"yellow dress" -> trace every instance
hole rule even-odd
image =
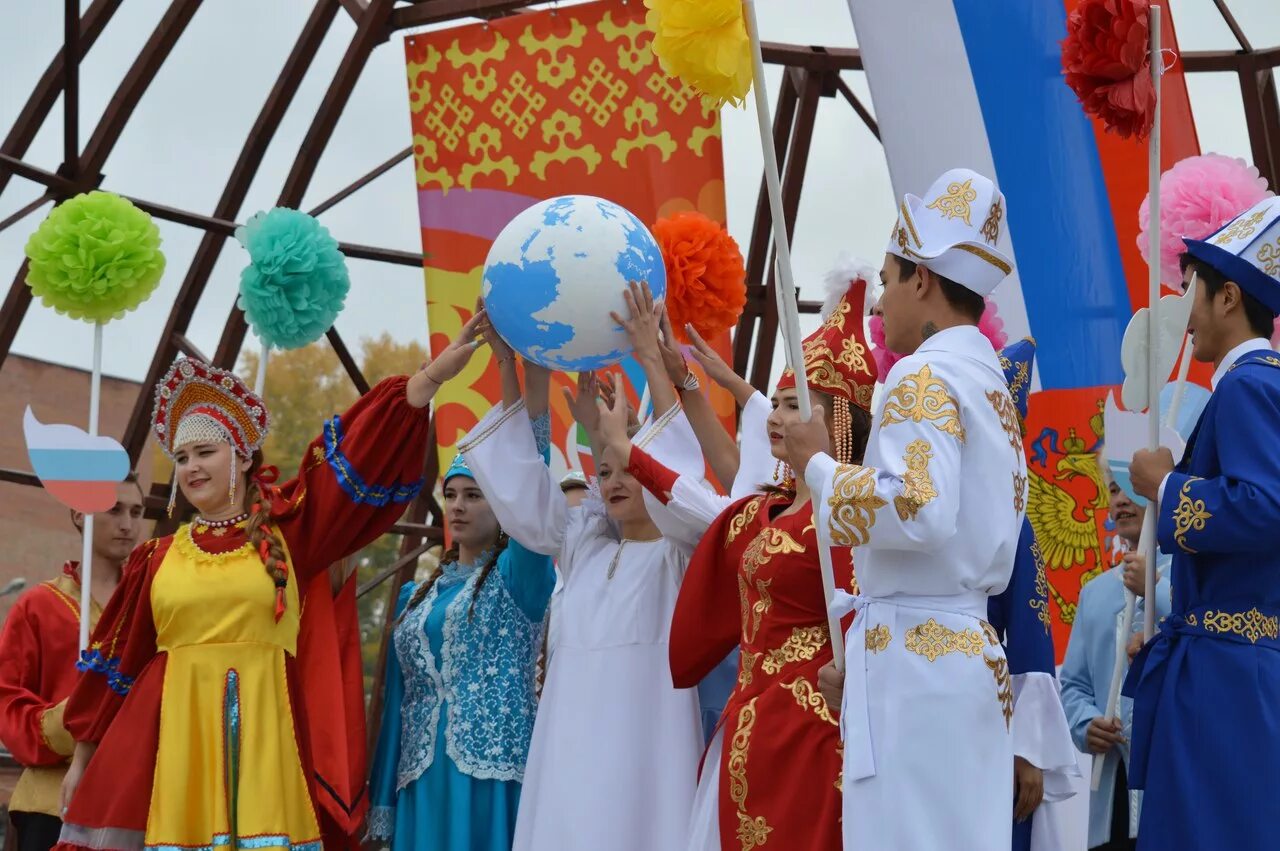
[[[286,654],[296,655],[300,615],[297,582],[288,582],[285,614],[277,624],[274,615],[275,588],[250,544],[217,556],[198,549],[187,525],[180,528],[153,579],[150,599],[156,630],[158,651],[169,654],[164,675],[158,751],[145,844],[149,848],[180,849],[239,848],[288,848],[320,851],[321,834],[302,768],[286,672]],[[163,707],[190,708],[179,718],[166,717]]]

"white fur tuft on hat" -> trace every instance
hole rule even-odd
[[[1014,270],[1012,261],[996,248],[1005,225],[1006,213],[1004,197],[991,180],[969,169],[952,169],[940,176],[922,198],[907,193],[900,205],[898,218],[886,250],[892,254],[921,265],[985,297]]]

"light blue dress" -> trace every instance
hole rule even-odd
[[[1115,661],[1116,647],[1125,600],[1121,568],[1113,568],[1094,578],[1082,588],[1060,676],[1061,697],[1075,745],[1083,753],[1087,753],[1086,734],[1091,721],[1105,712]],[[1106,754],[1099,789],[1090,795],[1088,848],[1107,843],[1110,837],[1116,775],[1129,762],[1129,746],[1124,744]],[[1163,555],[1157,565],[1160,576],[1157,586],[1157,619],[1167,617],[1170,610],[1170,559]],[[1130,735],[1132,700],[1122,697],[1118,706],[1126,738]],[[1136,835],[1139,794],[1130,791],[1130,837]],[[1134,619],[1135,632],[1142,629],[1143,616],[1140,607]],[[1139,598],[1139,607],[1145,602]]]
[[[552,558],[531,551],[510,539],[483,585],[478,585],[480,568],[491,556],[486,552],[473,564],[447,563],[420,604],[405,612],[417,586],[411,582],[402,588],[396,607],[397,623],[387,661],[385,701],[370,782],[369,839],[390,840],[393,851],[510,851],[536,708],[536,664],[542,648],[546,610],[556,581]],[[545,461],[549,435],[549,420],[544,416],[532,424]],[[460,458],[445,476],[472,475]]]

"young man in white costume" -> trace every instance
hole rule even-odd
[[[789,451],[812,490],[819,524],[835,546],[855,546],[860,596],[836,601],[858,613],[846,638],[846,676],[828,666],[822,673],[828,701],[842,700],[841,727],[844,740],[843,835],[846,850],[929,851],[944,848],[995,850],[1010,848],[1013,795],[1012,689],[1006,660],[997,634],[986,622],[988,596],[1000,593],[1009,582],[1025,509],[1027,480],[1018,416],[994,349],[976,327],[987,295],[1012,271],[1012,262],[996,248],[1007,217],[1004,198],[988,178],[963,168],[944,173],[922,198],[904,197],[881,272],[883,320],[888,348],[907,355],[888,373],[863,464],[840,465],[829,455],[822,411],[785,434]]]

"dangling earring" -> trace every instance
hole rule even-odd
[[[775,462],[775,468],[773,476],[774,481],[782,481],[782,469],[783,463],[780,459]]]
[[[232,450],[230,470],[229,491],[229,505],[234,507],[236,495],[237,463],[237,454],[233,446]]]
[[[171,490],[167,508],[167,515],[169,519],[172,519],[174,513],[176,501],[176,497],[178,489],[177,474],[175,469],[171,484]]]

